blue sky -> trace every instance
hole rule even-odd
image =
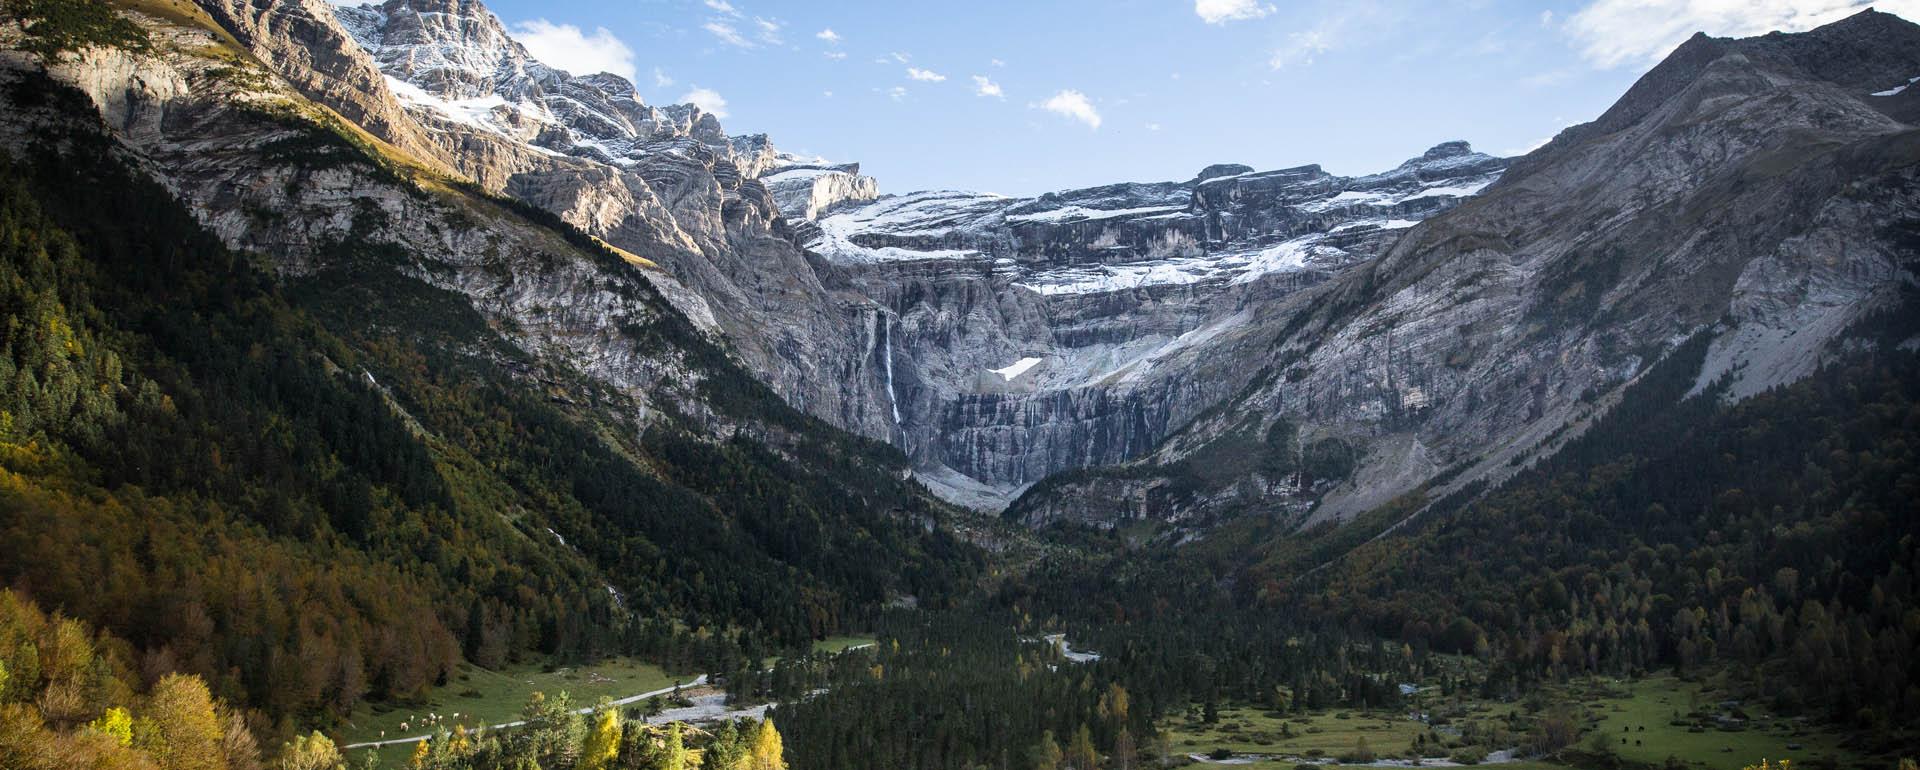
[[[643,97],[656,104],[695,100],[719,111],[730,134],[768,132],[780,148],[862,163],[888,193],[948,187],[1020,194],[1113,182],[1187,179],[1210,163],[1236,162],[1264,169],[1314,163],[1344,175],[1384,170],[1438,142],[1459,138],[1497,155],[1525,152],[1567,125],[1594,118],[1664,53],[1696,29],[1727,36],[1810,28],[1867,6],[1854,0],[1428,0],[1268,0],[1128,0],[1040,2],[784,2],[773,0],[486,0],[538,58],[575,73],[604,70],[631,76]],[[1875,5],[1915,19],[1918,0],[1898,0]]]

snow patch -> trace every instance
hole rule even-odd
[[[1897,95],[1901,93],[1911,85],[1920,81],[1920,76],[1916,76],[1908,79],[1907,83],[1894,88],[1870,94],[1871,96],[1880,97],[1888,97]]]
[[[1005,218],[1010,222],[1028,222],[1051,223],[1105,219],[1138,215],[1160,215],[1184,210],[1185,206],[1176,205],[1168,206],[1155,206],[1121,209],[1097,209],[1074,205],[1070,205],[1058,209],[1028,214],[1009,215]]]
[[[1003,368],[987,370],[993,373],[998,374],[1006,381],[1010,381],[1024,373],[1036,365],[1042,363],[1043,359],[1035,357],[1025,357]]]

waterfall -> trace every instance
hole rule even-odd
[[[901,422],[901,417],[898,410],[897,397],[895,393],[893,370],[893,358],[891,344],[891,319],[887,317],[884,321],[885,346],[886,350],[885,363],[885,375],[890,404],[894,421],[897,427]]]

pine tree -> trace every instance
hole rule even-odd
[[[737,770],[747,759],[743,738],[735,721],[729,720],[717,730],[701,758],[701,770]]]
[[[1062,751],[1052,731],[1047,729],[1043,734],[1039,742],[1029,750],[1028,761],[1030,770],[1059,770],[1062,763]]]
[[[682,727],[681,723],[674,723],[670,727],[658,770],[691,770],[689,753],[684,742]]]
[[[1122,727],[1115,736],[1110,759],[1113,770],[1135,770],[1137,750],[1133,736],[1128,729]]]

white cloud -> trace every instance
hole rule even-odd
[[[691,103],[717,118],[723,119],[728,117],[727,100],[716,91],[694,85],[691,90],[681,96],[679,101],[683,103]]]
[[[988,77],[975,74],[972,78],[975,85],[975,92],[977,96],[1004,98],[1004,94],[1000,85],[991,81]]]
[[[1568,18],[1563,27],[1575,40],[1585,60],[1604,69],[1626,65],[1646,66],[1657,62],[1695,32],[1724,37],[1746,37],[1773,31],[1798,32],[1844,18],[1870,6],[1912,18],[1920,18],[1920,0],[1684,0],[1595,0]]]
[[[831,98],[834,96],[834,92],[830,90],[822,91],[823,98]]]
[[[1312,65],[1317,56],[1333,48],[1336,41],[1327,27],[1316,27],[1308,30],[1291,33],[1284,43],[1274,49],[1270,54],[1269,65],[1273,70],[1281,70],[1293,65]]]
[[[1551,26],[1556,16],[1552,10],[1543,10],[1539,16],[1539,24],[1543,27]]]
[[[737,18],[741,16],[740,12],[726,0],[705,0],[704,4],[709,8],[715,11]]]
[[[1382,30],[1403,26],[1410,22],[1404,10],[1389,4],[1353,1],[1345,3],[1315,19],[1310,26],[1289,33],[1282,43],[1270,52],[1269,63],[1272,70],[1280,70],[1297,65],[1311,66],[1321,54],[1345,47],[1370,42],[1381,34]]]
[[[889,89],[887,92],[890,98],[897,102],[903,100],[907,93],[906,87],[896,86]]]
[[[1271,5],[1265,5],[1253,0],[1195,0],[1194,5],[1195,13],[1208,24],[1222,24],[1232,21],[1256,19],[1272,14],[1276,9]]]
[[[837,51],[828,51],[823,53],[825,58],[833,60],[842,60],[847,58],[847,54],[845,52]]]
[[[759,32],[760,39],[769,44],[777,45],[783,42],[779,33],[783,25],[778,19],[769,19],[756,16],[753,21]]]
[[[1158,123],[1151,122],[1146,124],[1145,125],[1145,129],[1150,132],[1159,132],[1163,127]]]
[[[907,63],[911,58],[908,54],[897,52],[891,52],[890,55],[895,62],[902,63]]]
[[[665,88],[673,86],[676,81],[659,67],[655,67],[652,72],[655,86],[659,88]]]
[[[754,47],[754,43],[741,34],[732,24],[717,19],[703,24],[703,28],[727,44],[744,48]]]
[[[1036,106],[1040,108],[1081,122],[1093,129],[1098,129],[1102,122],[1102,118],[1087,97],[1076,90],[1066,89],[1059,92]]]
[[[990,65],[996,67],[1005,67],[1006,63],[1002,60],[997,58],[990,59]]]
[[[816,34],[815,37],[830,44],[838,44],[842,39],[840,35],[830,28],[826,28]]]
[[[637,79],[633,51],[606,28],[598,27],[589,35],[578,27],[567,24],[555,24],[545,19],[535,19],[514,24],[510,32],[536,59],[548,65],[575,75],[585,75],[609,72],[633,81]]]
[[[916,81],[933,82],[941,82],[946,80],[946,76],[933,71],[912,67],[907,68],[907,74],[909,78]]]

